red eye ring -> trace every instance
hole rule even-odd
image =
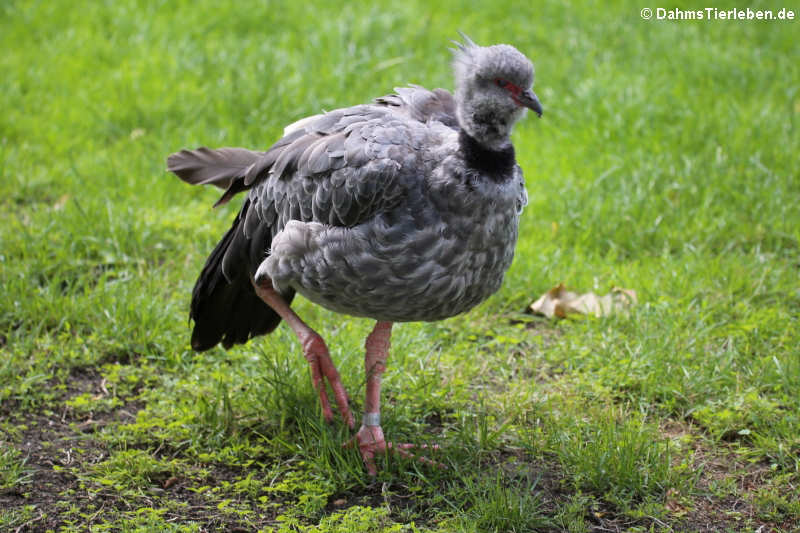
[[[508,91],[510,94],[514,102],[519,106],[525,105],[521,102],[520,97],[522,90],[521,88],[513,83],[503,79],[499,78],[495,78],[494,82],[498,86]]]

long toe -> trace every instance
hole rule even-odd
[[[327,423],[331,423],[333,420],[333,414],[328,397],[322,372],[320,362],[318,358],[309,359],[309,367],[313,386],[318,394],[323,415],[324,418]]]
[[[344,422],[349,428],[354,429],[354,417],[349,407],[349,399],[338,372],[329,356],[319,358],[320,370],[327,379],[333,393],[334,398]]]
[[[386,442],[380,426],[362,426],[356,436],[344,445],[349,446],[357,444],[365,465],[370,476],[377,476],[377,467],[375,461],[375,457],[380,454],[395,453],[408,459],[439,468],[446,468],[443,464],[412,452],[411,450],[429,450],[436,451],[440,450],[440,445],[419,445],[407,443],[400,443]]]
[[[323,414],[326,422],[331,423],[334,417],[325,384],[326,379],[330,386],[335,400],[345,424],[352,429],[354,425],[354,419],[349,407],[349,400],[338,372],[330,356],[327,348],[322,338],[313,332],[302,341],[304,356],[309,363],[312,381],[315,389],[318,393]]]

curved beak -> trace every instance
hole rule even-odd
[[[537,96],[530,88],[521,92],[518,97],[518,103],[523,106],[527,107],[533,111],[541,118],[543,111],[541,104]]]

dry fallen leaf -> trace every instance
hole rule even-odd
[[[606,316],[617,313],[625,313],[629,307],[637,303],[636,292],[630,289],[612,288],[611,292],[603,296],[599,296],[592,292],[581,294],[567,290],[562,283],[549,290],[529,306],[529,311],[537,314],[541,314],[550,318],[555,317],[564,318],[570,313],[600,316]]]
[[[63,194],[65,195],[60,196],[56,202],[52,206],[55,211],[59,211],[63,209],[69,200],[71,195],[67,194]]]

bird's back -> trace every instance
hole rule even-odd
[[[511,154],[493,154],[502,163],[488,169],[486,157],[475,163],[474,149],[456,126],[452,99],[446,91],[411,88],[378,100],[378,105],[357,111],[361,117],[379,116],[337,127],[335,135],[349,134],[342,145],[348,162],[322,176],[295,169],[288,180],[275,171],[249,194],[261,201],[258,221],[254,214],[252,228],[265,221],[273,226],[273,246],[260,271],[282,290],[295,290],[312,300],[335,311],[389,321],[438,320],[467,310],[497,290],[511,261],[517,235],[518,215],[526,200],[522,176]],[[322,129],[313,121],[304,125],[306,132]],[[341,124],[341,117],[326,123]],[[340,111],[343,118],[354,111]]]

